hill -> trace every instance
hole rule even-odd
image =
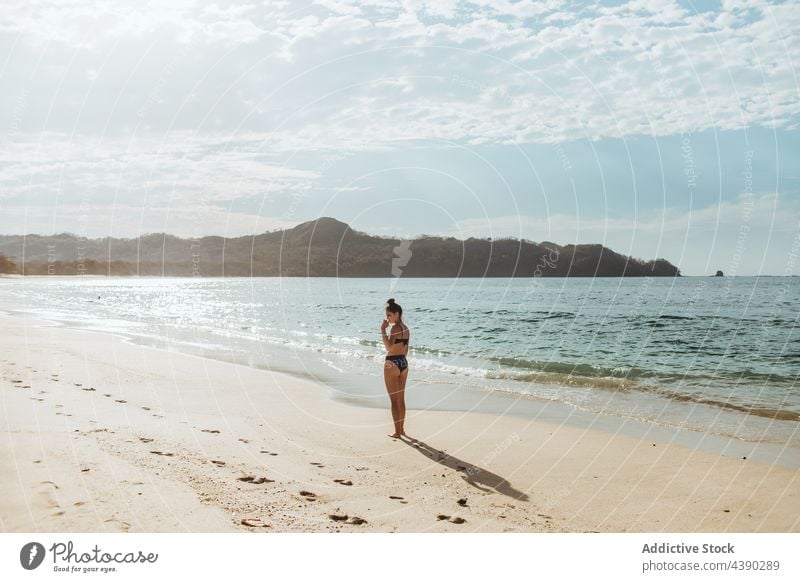
[[[680,276],[679,269],[663,259],[645,261],[619,254],[599,244],[561,245],[546,241],[541,243],[510,238],[496,240],[471,238],[460,240],[452,237],[426,236],[405,240],[375,236],[351,229],[347,224],[330,217],[321,217],[289,229],[233,238],[211,236],[194,239],[186,239],[167,234],[148,234],[135,238],[114,238],[88,239],[67,233],[50,236],[28,235],[0,235],[0,271],[34,274],[73,275],[84,274],[196,276],[445,277],[624,276]]]

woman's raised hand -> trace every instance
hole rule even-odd
[[[381,324],[381,328],[380,326],[381,332],[384,332],[388,326],[389,324],[388,320],[384,319]]]

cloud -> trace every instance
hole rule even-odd
[[[84,205],[51,206],[50,208],[19,206],[4,209],[0,219],[0,232],[14,234],[32,233],[49,234],[68,232],[89,238],[100,238],[108,236],[129,238],[155,232],[165,232],[186,238],[213,235],[234,237],[260,234],[266,231],[291,228],[297,224],[297,219],[249,212],[240,212],[229,208],[198,204],[188,206],[165,197],[146,200],[146,204],[119,203],[107,212],[88,202]],[[34,226],[45,222],[51,228],[41,229]]]
[[[67,50],[48,51],[37,83],[59,89],[59,99],[46,101],[31,97],[24,130],[33,131],[52,107],[51,124],[75,127],[75,102],[85,100],[110,130],[129,128],[152,86],[159,88],[159,99],[143,121],[148,131],[199,128],[212,111],[216,128],[278,132],[277,144],[294,143],[290,136],[323,127],[330,129],[314,139],[319,148],[356,140],[375,145],[399,139],[442,139],[499,143],[526,143],[621,137],[634,134],[665,135],[714,128],[721,130],[757,126],[776,128],[797,127],[800,114],[794,65],[800,58],[800,12],[790,3],[751,2],[746,11],[734,3],[717,12],[695,12],[672,1],[637,0],[615,6],[566,7],[565,2],[406,2],[325,0],[301,7],[293,3],[242,5],[171,0],[153,11],[139,5],[102,5],[74,0],[56,9],[42,0],[29,0],[4,6],[0,29],[20,35],[8,82],[29,84],[31,67],[42,58],[32,46],[63,44]],[[191,48],[165,80],[161,75],[163,67],[146,59],[179,52],[181,44]],[[87,94],[85,74],[80,84],[69,75],[71,58],[86,63],[90,81],[103,91]],[[410,80],[395,91],[376,92],[373,82],[387,77]],[[119,76],[97,64],[103,54],[134,76]],[[545,133],[530,118],[537,116],[549,118],[554,129]],[[358,105],[362,117],[345,124],[341,114]],[[112,115],[99,102],[110,95],[118,102]],[[459,77],[469,79],[484,90],[450,82]],[[483,93],[507,95],[506,105]],[[0,97],[0,105],[10,106],[14,96]],[[197,86],[192,102],[187,102],[188,88]],[[97,128],[89,120],[91,113],[82,115],[81,122]]]
[[[90,195],[94,204],[102,206],[124,204],[126,200],[140,200],[145,193],[169,195],[176,204],[197,204],[216,203],[278,192],[287,193],[308,191],[316,180],[318,172],[270,162],[251,142],[215,136],[205,139],[178,133],[162,139],[123,140],[87,138],[65,141],[58,135],[43,135],[40,141],[20,142],[0,158],[0,187],[7,192],[4,204],[53,205],[52,193],[58,193],[62,200],[80,200]]]
[[[615,251],[645,259],[666,258],[681,268],[684,274],[700,275],[720,269],[730,274],[783,273],[791,258],[792,241],[800,235],[800,207],[796,200],[787,200],[774,193],[743,194],[736,199],[686,211],[670,207],[646,212],[632,218],[582,216],[572,214],[500,216],[456,221],[446,234],[463,238],[471,236],[500,238],[511,237],[539,242],[547,240],[561,245],[602,243]]]

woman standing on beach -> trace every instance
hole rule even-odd
[[[387,350],[384,366],[384,379],[391,402],[391,408],[395,431],[389,437],[396,438],[406,436],[404,431],[405,409],[404,393],[408,371],[408,364],[406,357],[408,350],[409,330],[402,320],[402,307],[395,302],[394,298],[390,298],[387,302],[386,311],[386,318],[381,324],[381,334],[382,340]],[[388,337],[384,331],[391,323],[393,326]]]

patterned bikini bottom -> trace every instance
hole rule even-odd
[[[391,361],[400,369],[401,373],[408,367],[408,363],[405,355],[388,355],[385,357],[385,361]]]

